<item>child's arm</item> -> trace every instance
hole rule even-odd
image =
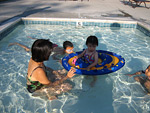
[[[94,56],[94,62],[85,69],[90,70],[90,68],[95,67],[93,66],[97,65],[98,61],[98,53],[96,52]]]
[[[82,57],[85,53],[86,50],[85,50],[75,58],[77,58],[77,59]]]
[[[142,70],[137,72],[136,72],[132,74],[128,74],[126,75],[131,77],[135,75],[139,75],[143,73],[146,73]]]
[[[16,42],[14,43],[10,43],[9,46],[16,45],[17,45],[25,49],[27,52],[30,51],[30,50],[31,49],[26,46]]]
[[[37,38],[34,38],[30,36],[28,36],[26,37],[32,39],[37,40]]]

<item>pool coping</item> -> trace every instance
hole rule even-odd
[[[8,33],[12,31],[13,30],[9,30],[7,29],[12,29],[15,25],[22,21],[33,21],[37,22],[40,21],[38,22],[47,21],[45,22],[51,21],[60,22],[58,21],[65,22],[80,22],[78,23],[83,22],[91,22],[106,23],[111,24],[115,23],[122,24],[135,24],[137,29],[138,29],[142,32],[146,34],[146,35],[150,37],[150,26],[145,24],[145,23],[140,22],[133,20],[112,20],[108,19],[110,20],[105,19],[107,20],[101,19],[87,19],[71,18],[44,18],[28,17],[20,18],[22,17],[17,17],[12,19],[11,19],[4,23],[0,26],[0,40],[4,37],[6,36],[2,35],[6,33],[4,32],[9,32],[5,34],[8,35],[6,34],[10,34]],[[44,23],[40,23],[38,24],[42,24]],[[105,26],[108,27],[110,26]],[[117,27],[119,26],[114,26]]]

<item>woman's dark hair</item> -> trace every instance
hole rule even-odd
[[[32,53],[32,59],[37,62],[42,62],[48,60],[50,55],[52,51],[52,44],[49,40],[43,39],[38,39],[33,43],[31,51]]]
[[[86,45],[90,43],[90,44],[95,45],[99,46],[98,45],[98,40],[96,36],[89,36],[86,41]]]
[[[63,48],[66,49],[68,47],[73,47],[73,45],[70,41],[67,41],[63,42]]]

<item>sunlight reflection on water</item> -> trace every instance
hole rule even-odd
[[[147,37],[142,33],[135,29],[127,29],[123,28],[119,29],[101,28],[95,26],[85,27],[81,29],[70,26],[65,26],[35,25],[27,25],[25,26],[21,25],[6,37],[0,41],[0,80],[0,105],[1,103],[0,111],[4,112],[17,113],[25,113],[23,112],[33,113],[37,112],[42,113],[82,113],[97,113],[102,112],[113,113],[146,113],[150,112],[150,96],[145,94],[145,91],[141,85],[133,80],[133,78],[125,76],[125,74],[135,72],[142,69],[145,69],[149,63],[150,57],[149,51],[150,41],[149,37]],[[8,43],[18,42],[28,46],[30,48],[34,40],[26,38],[29,36],[36,38],[40,38],[49,39],[54,42],[60,46],[62,46],[62,42],[66,40],[73,42],[76,51],[82,50],[86,47],[85,43],[86,39],[89,35],[96,35],[99,40],[99,45],[97,49],[105,50],[114,52],[124,57],[126,61],[126,65],[121,69],[116,72],[106,75],[102,76],[98,76],[98,80],[93,88],[90,87],[91,77],[86,78],[82,75],[77,75],[70,80],[74,86],[72,90],[59,96],[58,100],[50,101],[43,99],[33,97],[27,92],[26,87],[26,75],[28,64],[30,57],[30,53],[25,52],[21,47],[15,46],[8,47]],[[46,65],[51,67],[54,69],[60,69],[64,68],[58,63],[50,58],[50,60],[46,62]]]

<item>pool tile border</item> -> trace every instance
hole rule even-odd
[[[136,28],[137,22],[133,21],[122,21],[108,20],[104,20],[88,19],[70,19],[64,18],[66,19],[54,18],[22,18],[22,20],[24,23],[25,24],[40,24],[55,25],[77,25],[78,23],[83,25],[84,26],[91,26],[106,27],[114,27],[129,28]]]
[[[135,28],[139,30],[148,36],[150,36],[150,30],[140,23],[139,23],[136,21],[122,21],[110,20],[106,20],[90,19],[76,19],[60,18],[16,18],[16,19],[9,21],[8,24],[3,25],[5,26],[0,27],[0,40],[7,35],[13,30],[20,24],[28,25],[29,24],[36,24],[53,25],[71,25],[78,26],[76,25],[86,26],[90,26],[107,27],[112,27],[129,28]]]
[[[143,24],[139,23],[137,23],[137,29],[144,33],[146,35],[150,37],[150,30],[146,28]]]

